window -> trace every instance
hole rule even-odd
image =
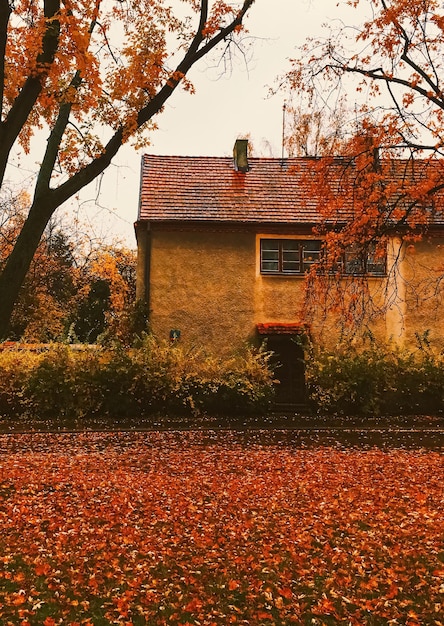
[[[321,262],[322,248],[322,241],[318,240],[270,239],[262,239],[260,243],[260,266],[262,274],[277,275],[304,275],[315,264]],[[351,246],[347,248],[340,261],[336,266],[344,275],[353,276],[353,275],[386,276],[386,258],[380,254],[375,245],[371,244],[367,247]]]
[[[309,271],[312,265],[320,260],[322,242],[318,240],[310,240],[274,239],[261,239],[261,273],[266,274],[276,274],[291,275],[304,274]]]
[[[344,268],[345,274],[350,275],[384,276],[386,273],[386,258],[377,253],[376,245],[372,244],[366,248],[362,248],[351,246],[346,249],[344,256]]]

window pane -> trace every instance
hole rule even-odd
[[[299,261],[299,251],[285,251],[284,249],[283,253],[283,257],[284,261]]]
[[[300,244],[301,243],[297,240],[283,240],[282,243],[282,247],[284,251],[295,251],[299,250]]]
[[[309,241],[304,243],[302,252],[303,256],[303,264],[304,272],[309,270],[311,266],[315,263],[319,262],[321,253],[321,241]]]
[[[385,274],[386,270],[385,265],[385,258],[376,255],[375,250],[375,245],[370,245],[368,251],[357,246],[348,248],[345,253],[345,272],[348,274],[364,274],[380,276]]]
[[[345,257],[345,274],[364,274],[364,265],[362,257],[362,250],[359,249],[357,245],[346,249],[344,257]]]
[[[385,275],[386,271],[386,259],[380,255],[376,255],[376,246],[372,245],[368,253],[367,258],[367,273],[371,275]]]
[[[372,275],[377,275],[381,276],[385,275],[386,272],[385,263],[377,262],[379,263],[368,263],[367,270],[368,273]]]
[[[261,240],[261,272],[279,272],[279,240]]]
[[[286,273],[299,273],[300,271],[300,265],[299,261],[284,261],[283,264],[283,272]]]
[[[261,267],[261,271],[264,272],[278,272],[279,268],[279,265],[277,261],[275,262],[267,261],[263,261]]]
[[[361,260],[357,258],[353,258],[347,257],[345,263],[345,270],[346,274],[362,274],[363,272],[363,268]]]
[[[296,273],[300,271],[299,251],[288,251],[284,250],[283,253],[282,268],[283,272]]]
[[[271,251],[267,250],[262,252],[262,258],[264,261],[271,260],[278,260],[279,256],[278,251]]]
[[[283,273],[300,273],[300,242],[296,240],[284,240],[282,243],[282,269]]]
[[[279,249],[279,241],[277,240],[261,240],[261,250],[263,251],[267,251],[269,250],[274,251],[278,251]]]

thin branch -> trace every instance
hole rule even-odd
[[[435,84],[428,75],[409,55],[410,47],[412,42],[410,37],[405,29],[397,19],[393,19],[393,23],[398,30],[401,36],[404,41],[403,52],[400,58],[415,71],[430,87],[436,94],[440,94],[440,91],[436,83]],[[387,10],[387,6],[385,0],[380,0],[384,10]],[[428,93],[424,89],[424,94]],[[425,36],[423,41],[426,41]]]
[[[36,196],[42,193],[46,193],[49,188],[52,175],[59,151],[61,142],[68,124],[73,104],[72,100],[60,104],[59,113],[50,134],[43,159],[37,179],[35,192]],[[72,79],[66,92],[70,93],[73,91],[77,93],[83,81],[81,71],[77,69]],[[88,48],[91,41],[92,34],[97,23],[96,17],[102,0],[96,0],[95,11],[95,16],[90,25],[88,31],[89,35]]]
[[[338,70],[341,72],[358,74],[376,81],[381,81],[387,83],[400,85],[417,93],[426,99],[434,103],[435,105],[444,110],[444,102],[442,98],[437,98],[423,88],[418,85],[413,85],[409,80],[387,75],[381,67],[369,70],[362,68],[339,64],[328,64],[323,67],[326,69]],[[321,73],[322,69],[318,71]]]

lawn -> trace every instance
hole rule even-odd
[[[261,431],[245,433],[220,432],[13,434],[0,436],[0,624],[17,626],[66,624],[199,625],[375,624],[444,625],[444,544],[443,457],[439,450],[313,445]]]

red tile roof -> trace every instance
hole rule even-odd
[[[232,157],[161,156],[143,155],[138,221],[198,221],[281,224],[315,224],[323,221],[318,207],[322,201],[312,190],[317,188],[316,178],[321,176],[318,166],[319,159],[310,157],[285,159],[273,158],[249,158],[249,171],[245,173],[235,170]],[[388,175],[402,180],[409,168],[407,161],[398,161],[395,167],[392,161],[387,167]],[[338,183],[343,175],[345,161],[339,158],[333,161],[329,173]],[[340,214],[335,216],[345,220],[352,215],[352,198],[343,198]],[[424,169],[419,166],[414,178],[423,176]],[[444,217],[437,222],[444,224]]]
[[[302,222],[315,223],[319,221],[316,199],[307,194],[307,183],[304,179],[310,171],[310,159],[292,159],[283,166],[280,159],[268,158],[249,158],[250,170],[246,173],[235,171],[232,157],[197,157],[144,155],[142,163],[141,201],[139,211],[139,220],[159,221],[170,220],[204,220],[230,222],[260,222],[283,223]],[[298,166],[294,167],[295,160]]]

